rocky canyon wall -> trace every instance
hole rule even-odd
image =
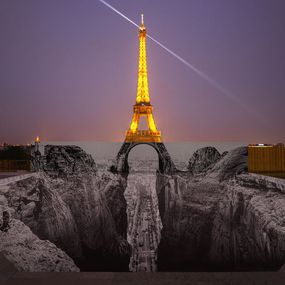
[[[45,146],[45,156],[35,163],[40,169],[38,177],[32,177],[10,184],[5,188],[0,190],[1,205],[10,211],[14,219],[20,220],[31,229],[33,233],[41,239],[47,239],[66,252],[75,262],[82,271],[128,271],[128,267],[131,250],[126,238],[127,228],[126,203],[123,194],[126,187],[126,178],[106,172],[98,172],[94,160],[80,148],[75,146]]]
[[[20,221],[16,219],[12,219],[9,224],[9,229],[0,231],[0,251],[1,269],[11,272],[19,271],[34,272],[78,272],[79,268],[74,263],[72,259],[63,251],[47,240],[41,240],[36,235],[31,232],[30,228]]]
[[[157,192],[161,217],[163,225],[162,236],[158,251],[158,266],[161,271],[219,271],[234,270],[238,271],[261,270],[278,270],[285,262],[285,180],[247,173],[246,169],[247,149],[245,147],[236,149],[226,154],[220,155],[214,148],[205,148],[196,152],[190,160],[188,173],[176,174],[169,176],[157,174]]]

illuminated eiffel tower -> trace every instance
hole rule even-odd
[[[165,146],[162,142],[161,136],[161,132],[157,130],[152,111],[153,111],[153,107],[150,102],[150,99],[148,85],[147,62],[146,53],[146,36],[147,32],[144,23],[143,14],[141,17],[141,24],[139,28],[139,41],[140,45],[139,52],[138,81],[136,100],[136,102],[133,108],[133,115],[131,123],[126,135],[125,140],[116,158],[116,164],[113,169],[115,171],[128,173],[129,168],[128,165],[128,154],[133,147],[139,144],[147,144],[153,147],[157,151],[159,158],[159,171],[162,173],[167,173],[175,171],[176,169]],[[146,117],[148,128],[147,130],[139,130],[139,126],[141,117]]]
[[[147,62],[146,57],[146,29],[144,25],[143,16],[142,14],[140,29],[139,27],[139,39],[140,43],[139,54],[138,79],[137,94],[136,99],[136,103],[133,108],[133,117],[130,126],[129,130],[127,131],[125,141],[128,142],[161,142],[161,132],[157,130],[152,113],[153,107],[150,102],[150,98],[149,94],[148,83]],[[141,117],[147,117],[148,130],[139,130],[139,125]]]

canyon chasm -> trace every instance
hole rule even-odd
[[[279,270],[285,262],[285,179],[247,173],[247,147],[242,147],[220,154],[214,147],[206,147],[196,151],[189,160],[188,169],[168,175],[156,172],[156,190],[162,226],[157,253],[157,271],[246,271]],[[11,215],[10,226],[7,231],[0,231],[0,257],[5,258],[19,271],[128,271],[132,250],[127,240],[128,223],[127,214],[127,204],[124,193],[128,183],[126,175],[99,170],[93,158],[79,147],[46,145],[44,157],[39,161],[35,161],[37,172],[32,176],[0,187],[0,213],[7,210]]]

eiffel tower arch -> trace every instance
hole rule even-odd
[[[140,45],[139,52],[138,80],[136,101],[133,107],[133,114],[131,123],[126,135],[125,140],[117,155],[115,165],[110,169],[115,172],[125,173],[129,173],[128,156],[131,149],[140,144],[145,144],[149,145],[155,149],[159,158],[159,171],[162,173],[171,173],[176,170],[175,166],[161,138],[161,132],[157,130],[153,115],[153,107],[150,102],[148,83],[147,63],[146,56],[146,30],[143,19],[143,14],[142,17],[141,24],[139,28],[139,41]],[[146,117],[148,128],[147,130],[140,130],[139,125],[141,117]]]
[[[163,142],[124,142],[117,155],[116,160],[116,170],[114,171],[121,173],[129,173],[128,157],[129,153],[134,147],[138,145],[145,144],[150,146],[154,148],[158,155],[159,163],[159,172],[165,174],[170,174],[176,171],[175,165],[174,164]]]

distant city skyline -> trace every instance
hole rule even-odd
[[[145,24],[149,33],[218,82],[237,97],[252,113],[246,111],[152,42],[147,40],[147,53],[150,95],[154,110],[155,121],[164,141],[234,141],[274,143],[285,141],[284,125],[285,87],[284,75],[285,71],[284,1],[254,0],[229,1],[225,0],[209,1],[158,1],[108,0],[110,4],[139,24],[141,12],[145,14]],[[31,143],[38,134],[42,141],[123,141],[129,126],[136,95],[139,43],[137,29],[97,1],[45,1],[27,0],[23,1],[1,1],[0,6],[0,31],[1,35],[0,60],[0,143]]]

